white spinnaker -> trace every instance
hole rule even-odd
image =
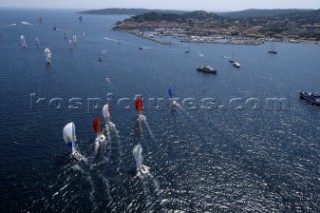
[[[135,146],[133,150],[133,154],[136,161],[136,169],[139,170],[139,169],[142,164],[143,159],[142,154],[143,149],[142,148],[140,144],[139,144]]]

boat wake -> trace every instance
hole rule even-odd
[[[113,39],[106,37],[103,39],[116,42],[120,42],[120,40]]]
[[[33,26],[34,25],[28,22],[22,21],[21,24],[29,26]]]
[[[151,137],[154,139],[155,137],[151,129],[149,124],[148,123],[146,116],[145,116],[141,114],[138,116],[139,127],[141,132],[143,132],[143,129],[141,124],[142,124],[143,122],[146,127]]]
[[[2,28],[10,27],[17,26],[17,24],[15,23],[11,24],[8,24],[1,27]]]
[[[198,54],[200,57],[204,57],[204,55],[199,51],[198,50]]]

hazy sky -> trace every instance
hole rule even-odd
[[[114,7],[119,8],[138,8],[161,9],[169,9],[192,10],[224,11],[234,11],[252,8],[267,9],[282,8],[280,9],[289,8],[295,8],[318,9],[320,8],[320,0],[0,0],[0,7],[47,8],[59,8],[92,9],[97,9]]]

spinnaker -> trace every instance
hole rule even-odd
[[[143,161],[142,152],[143,150],[140,144],[139,144],[135,146],[133,150],[133,154],[136,161],[136,169],[138,172],[141,166]]]
[[[75,131],[75,126],[73,122],[69,122],[71,123],[66,124],[63,129],[63,138],[65,142],[66,142],[69,147],[72,147],[72,152],[73,154],[76,150],[75,149],[76,136]]]
[[[103,117],[107,120],[109,120],[111,116],[110,113],[110,105],[109,104],[105,104],[103,107],[102,111]]]
[[[92,124],[94,132],[98,135],[101,135],[102,134],[102,130],[101,126],[100,119],[99,117],[96,117],[93,122]]]
[[[142,112],[143,110],[143,106],[142,99],[141,98],[137,98],[135,101],[135,107],[137,112]]]

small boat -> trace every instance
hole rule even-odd
[[[101,61],[99,62],[103,61],[103,58],[98,58],[98,61]]]
[[[235,60],[235,59],[233,59],[233,58],[228,61],[231,63],[237,62]]]
[[[217,72],[217,70],[207,65],[205,65],[197,67],[197,71],[204,72],[205,73],[209,73],[216,74]]]
[[[40,45],[40,39],[39,41],[38,37],[36,37],[35,40],[36,45]]]
[[[44,52],[45,56],[45,61],[46,59],[47,64],[51,64],[52,60],[52,54],[50,49],[49,48],[45,48]]]
[[[319,94],[314,92],[310,92],[300,91],[299,94],[301,99],[303,99],[310,103],[315,105],[320,106],[320,96]]]
[[[188,45],[187,50],[185,50],[185,53],[190,53],[190,49]]]
[[[239,68],[240,68],[240,63],[235,61],[233,64],[234,67]]]
[[[26,47],[27,46],[26,41],[24,35],[21,35],[20,38],[20,43],[21,47]]]
[[[273,50],[269,50],[268,53],[273,54],[277,54],[277,51]]]
[[[143,50],[143,47],[139,47],[140,50]]]
[[[45,59],[48,64],[51,64],[52,60],[51,62],[52,57],[51,59],[52,55],[51,50],[49,48],[45,48],[44,52],[45,56]]]
[[[268,53],[273,54],[277,54],[276,48],[275,47],[273,43],[271,43],[271,48],[268,52]]]

